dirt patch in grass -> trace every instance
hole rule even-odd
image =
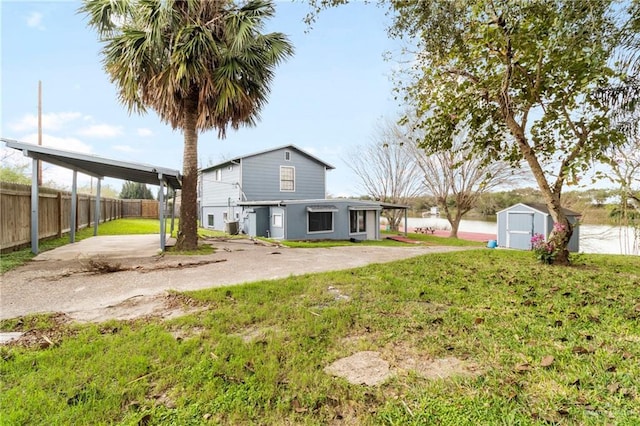
[[[363,351],[344,358],[338,359],[323,370],[328,374],[344,378],[350,383],[361,385],[374,386],[382,383],[392,375],[388,362],[381,358],[381,354],[376,351]]]
[[[382,353],[377,351],[365,351],[357,352],[351,356],[338,359],[323,370],[328,374],[346,379],[349,383],[371,386],[379,385],[392,376],[402,374],[410,371],[419,376],[429,380],[444,379],[455,376],[470,377],[480,375],[481,371],[478,365],[468,360],[462,360],[455,357],[433,358],[415,353],[415,351],[406,349],[397,351],[392,357],[386,356],[387,360],[392,358],[391,362],[387,361]]]
[[[165,319],[170,319],[200,311],[204,308],[190,299],[185,302],[186,296],[165,292],[164,294],[148,296],[139,295],[131,297],[118,304],[91,310],[71,312],[69,315],[72,319],[81,322],[94,322],[98,323],[113,319],[120,320],[130,320],[145,317],[149,317]]]
[[[56,313],[46,317],[46,320],[40,319],[47,322],[46,327],[36,325],[33,321],[38,321],[38,317],[20,318],[13,320],[15,322],[11,328],[13,332],[20,332],[22,335],[6,343],[6,346],[48,349],[49,347],[56,346],[65,337],[73,336],[76,331],[68,325],[73,321],[70,317],[63,313]]]

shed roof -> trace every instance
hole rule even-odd
[[[232,163],[236,163],[241,160],[247,158],[264,154],[284,149],[289,149],[294,150],[307,157],[317,162],[325,167],[330,170],[335,169],[335,167],[325,162],[311,154],[301,149],[296,146],[291,144],[292,145],[285,145],[260,151],[245,155],[233,158],[211,166],[201,169],[202,172],[218,168]]]
[[[548,207],[542,203],[518,203],[514,205],[500,211],[498,213],[511,209],[516,206],[521,205],[525,206],[537,211],[546,215],[550,214]],[[563,213],[567,216],[581,216],[581,214],[566,208],[562,208]]]
[[[23,151],[26,156],[52,164],[78,171],[85,174],[99,178],[109,177],[147,184],[159,185],[161,180],[165,181],[167,185],[174,189],[180,189],[182,179],[179,171],[172,169],[139,163],[116,160],[98,156],[63,150],[18,141],[4,138],[0,138],[10,148]]]

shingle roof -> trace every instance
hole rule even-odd
[[[330,170],[335,169],[335,167],[325,162],[311,154],[301,149],[294,145],[286,145],[277,147],[260,151],[237,157],[233,158],[211,166],[201,169],[202,172],[218,168],[243,159],[267,153],[284,149],[288,149],[295,150],[305,156],[323,165]]]

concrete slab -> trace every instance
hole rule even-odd
[[[160,234],[144,234],[140,235],[130,235],[100,236],[92,237],[48,251],[41,253],[33,259],[37,261],[54,260],[70,260],[96,257],[113,259],[119,258],[151,257],[160,253]]]

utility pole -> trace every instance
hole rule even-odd
[[[39,79],[38,86],[38,145],[42,145],[42,84]],[[37,164],[38,164],[37,177],[38,187],[42,186],[42,161],[38,159]]]

